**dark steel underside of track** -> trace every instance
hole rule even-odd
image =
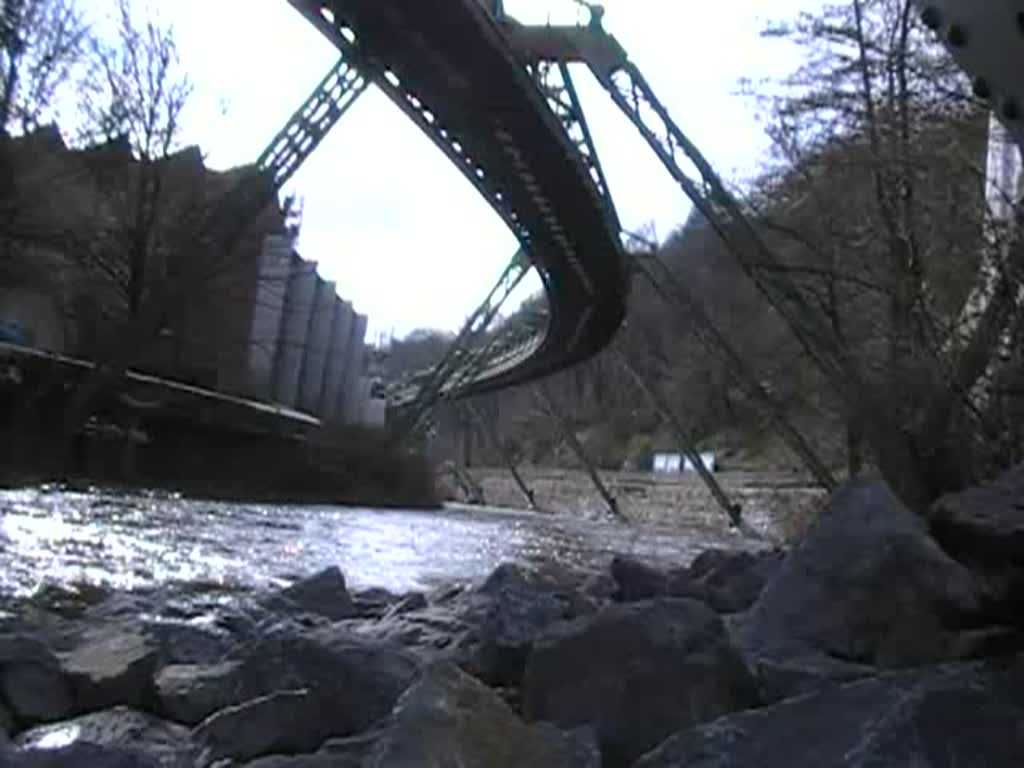
[[[517,236],[544,281],[551,315],[544,341],[530,354],[498,374],[486,375],[465,389],[466,394],[498,389],[536,379],[585,360],[610,343],[623,321],[629,281],[619,236],[600,194],[571,142],[497,24],[477,0],[416,0],[412,2],[381,2],[377,0],[289,0],[424,130],[476,187]],[[448,272],[459,266],[439,264],[437,284],[424,289],[423,301],[442,295]],[[359,179],[342,179],[341,183],[358,183]]]

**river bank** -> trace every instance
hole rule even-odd
[[[827,495],[805,475],[771,469],[718,472],[715,477],[731,502],[739,505],[746,525],[768,538],[789,540],[799,537],[824,503]],[[601,471],[601,477],[610,493],[616,498],[620,514],[632,524],[674,526],[684,524],[718,525],[725,515],[704,483],[695,473],[672,474],[632,471]],[[572,515],[587,519],[600,519],[609,515],[606,504],[583,469],[548,468],[523,466],[518,471],[533,495],[538,509],[551,513]],[[526,501],[508,469],[475,467],[468,471],[488,503],[501,507],[523,507]],[[442,487],[441,492],[451,498],[463,498],[456,487]]]
[[[880,482],[862,481],[841,488],[806,538],[791,551],[712,549],[671,564],[622,555],[584,565],[560,558],[500,565],[482,580],[409,591],[354,588],[335,567],[287,585],[225,592],[222,585],[162,586],[133,592],[61,589],[8,601],[0,638],[0,691],[14,743],[4,754],[5,765],[236,766],[279,768],[445,764],[472,766],[736,767],[1018,766],[1024,763],[1024,625],[1021,619],[1024,467],[993,485],[939,501],[926,520],[907,511]]]
[[[161,427],[150,425],[145,432],[111,428],[89,430],[76,441],[72,454],[63,466],[55,467],[54,452],[61,443],[52,425],[38,424],[30,428],[0,430],[5,443],[0,456],[0,487],[15,488],[58,482],[72,488],[106,487],[131,492],[143,489],[183,494],[194,498],[263,503],[335,504],[393,508],[439,508],[440,502],[429,461],[404,449],[380,429],[340,426],[317,428],[294,434],[243,433],[195,424],[172,424]]]

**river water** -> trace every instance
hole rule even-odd
[[[352,508],[218,503],[161,496],[39,488],[0,492],[0,594],[26,596],[45,586],[103,585],[119,589],[198,584],[231,590],[279,586],[330,565],[340,566],[353,588],[381,587],[398,592],[481,580],[500,563],[554,560],[573,567],[601,568],[614,553],[629,553],[654,563],[680,564],[708,546],[742,546],[747,542],[723,526],[633,527],[616,522],[503,511],[451,508],[438,511],[401,511]]]

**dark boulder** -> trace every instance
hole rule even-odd
[[[72,710],[71,688],[65,676],[58,658],[44,643],[30,636],[18,634],[0,635],[0,704],[4,704],[15,722],[22,727],[57,720],[67,716]]]
[[[112,748],[86,743],[76,743],[69,746],[42,750],[0,752],[0,768],[170,768],[155,757],[136,749],[128,748]],[[187,762],[178,763],[174,768],[191,768]]]
[[[291,628],[281,628],[241,651],[231,660],[240,662],[238,668],[237,699],[234,704],[288,690],[308,690],[331,713],[331,737],[342,737],[361,732],[388,716],[398,698],[419,675],[420,663],[406,652],[354,640],[350,635],[331,630],[303,633]]]
[[[598,768],[600,761],[595,747],[576,736],[563,733],[550,725],[528,726],[491,690],[453,665],[443,663],[430,667],[424,675],[398,702],[392,722],[379,740],[367,768],[418,768],[425,765],[448,766],[486,766],[493,768]]]
[[[75,706],[78,711],[87,712],[123,705],[141,709],[148,708],[153,698],[153,678],[159,659],[159,651],[149,639],[138,633],[120,628],[94,632],[65,657],[64,667],[74,690]]]
[[[709,596],[703,586],[693,579],[686,568],[676,568],[663,571],[627,556],[616,555],[611,562],[610,571],[617,588],[613,595],[614,599],[620,602],[633,602],[662,597],[692,598],[709,602]]]
[[[929,521],[938,540],[953,554],[977,560],[996,560],[1024,566],[1024,463],[1007,472],[991,483],[940,498],[930,509]]]
[[[231,633],[215,624],[222,617],[217,617],[212,621],[202,621],[190,620],[180,621],[161,619],[142,623],[140,631],[158,651],[160,665],[183,664],[214,664],[223,658],[230,650],[236,646],[238,641]]]
[[[955,658],[959,631],[977,620],[980,608],[979,590],[970,572],[943,552],[930,536],[923,520],[910,512],[881,481],[855,481],[841,488],[806,539],[785,560],[747,615],[735,625],[741,644],[756,655],[774,658],[798,657],[819,654],[845,662],[884,667],[907,667]]]
[[[193,725],[197,724],[215,712],[236,703],[241,685],[240,661],[229,662],[212,665],[192,665],[188,664],[170,665],[160,670],[155,679],[156,693],[160,712],[173,721]]]
[[[337,730],[333,722],[333,713],[316,694],[307,690],[283,691],[260,697],[220,711],[210,716],[195,729],[194,736],[202,751],[198,764],[202,766],[212,765],[224,759],[245,761],[264,756],[280,754],[313,753]]]
[[[347,587],[344,576],[338,567],[329,567],[282,590],[269,598],[266,604],[270,609],[287,612],[302,612],[323,617],[332,621],[337,621],[355,616],[357,611]]]
[[[576,591],[576,582],[555,571],[504,564],[494,571],[479,589],[462,597],[454,608],[454,614],[466,629],[458,644],[454,659],[468,672],[491,686],[516,687],[521,683],[526,661],[535,640],[547,629],[558,622],[594,612],[595,604]]]
[[[786,556],[780,550],[767,550],[759,552],[710,550],[701,554],[690,566],[689,575],[703,590],[710,605],[721,613],[735,613],[747,610],[754,604],[769,581],[776,575]]]
[[[135,766],[141,754],[151,759],[162,768],[191,768],[195,752],[189,729],[125,707],[119,707],[82,716],[71,720],[40,726],[20,734],[15,743],[22,755],[34,753],[44,753],[59,749],[83,749],[87,744],[107,752],[110,765],[121,765],[117,760],[122,760],[126,766]],[[76,764],[69,762],[63,764],[89,766],[94,764],[84,761]],[[108,765],[102,761],[98,765]],[[32,765],[49,763],[39,762]]]
[[[987,611],[993,620],[1018,625],[1024,624],[1024,463],[988,484],[939,499],[929,511],[929,520],[933,534],[946,551],[982,576],[986,587]]]
[[[589,725],[595,730],[606,766],[625,766],[680,728],[757,704],[757,685],[737,650],[732,646],[719,616],[703,603],[683,598],[611,605],[592,617],[559,625],[537,641],[527,666],[523,689],[523,711],[528,720],[545,720],[567,729]]]
[[[955,768],[974,765],[989,768],[1014,768],[1024,764],[1024,709],[1002,692],[991,671],[979,665],[942,667],[888,675],[825,690],[760,710],[732,715],[678,733],[640,760],[635,768],[750,768],[817,768],[822,765],[849,768],[874,768],[906,766],[925,768]]]
[[[246,764],[244,768],[365,768],[371,752],[379,736],[379,732],[371,732],[344,739],[333,739],[326,742],[316,753],[308,754],[267,756]]]

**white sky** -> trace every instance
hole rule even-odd
[[[300,253],[320,263],[322,276],[337,281],[339,293],[371,317],[368,341],[393,330],[398,337],[418,327],[455,329],[491,287],[518,245],[501,221],[435,147],[377,90],[364,94],[289,185],[306,201]],[[605,27],[618,37],[674,117],[729,180],[751,176],[767,145],[751,104],[737,94],[739,78],[781,76],[798,65],[798,53],[785,43],[758,38],[766,20],[789,18],[821,0],[608,0]],[[184,65],[197,87],[197,96],[185,125],[185,141],[199,144],[215,169],[252,161],[336,60],[334,49],[283,0],[174,0],[153,4],[176,31]],[[653,221],[661,239],[684,220],[690,206],[632,126],[584,70],[575,74],[623,225],[633,230]],[[570,23],[584,18],[570,0],[506,0],[506,11],[527,23]],[[90,0],[91,9],[103,13],[112,0]]]

